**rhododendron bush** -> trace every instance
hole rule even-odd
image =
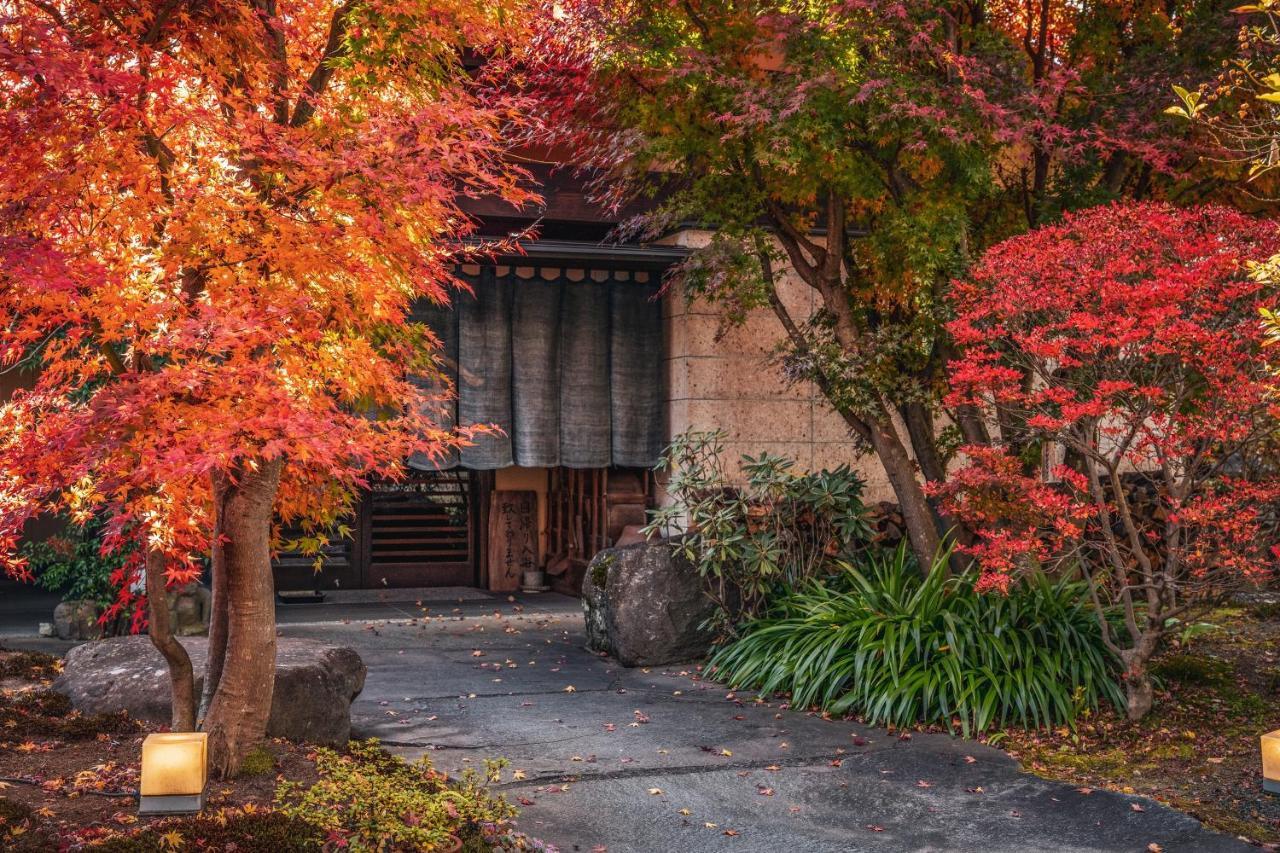
[[[1262,348],[1265,337],[1258,311],[1275,300],[1274,288],[1259,277],[1250,259],[1270,257],[1280,246],[1276,224],[1216,206],[1184,209],[1151,203],[1097,207],[993,247],[951,294],[956,315],[949,328],[964,354],[950,364],[951,403],[979,406],[1001,427],[994,446],[965,448],[966,463],[940,491],[950,508],[978,533],[969,550],[983,568],[983,587],[999,593],[1016,573],[1051,568],[1078,569],[1089,577],[1102,620],[1107,645],[1124,663],[1130,716],[1137,719],[1149,709],[1153,691],[1146,667],[1171,621],[1206,607],[1243,582],[1260,578],[1273,569],[1280,478],[1274,444],[1280,407]],[[1009,452],[1009,446],[1039,449],[1040,468]]]
[[[196,723],[190,660],[165,630],[164,583],[191,580],[199,568],[192,556],[211,553],[214,602],[204,720],[214,773],[229,775],[264,729],[271,702],[275,640],[271,567],[272,518],[326,529],[347,510],[353,493],[373,475],[396,476],[410,453],[439,454],[462,438],[438,429],[435,408],[414,379],[434,374],[430,334],[406,321],[412,301],[448,299],[459,240],[471,229],[457,202],[463,194],[526,198],[503,159],[502,130],[516,106],[463,60],[468,51],[500,57],[520,18],[513,4],[399,0],[265,2],[102,2],[0,2],[0,205],[0,367],[31,369],[35,385],[0,407],[0,566],[19,577],[27,571],[15,549],[26,521],[46,511],[65,510],[77,520],[106,515],[109,551],[131,541],[142,545],[117,579],[126,599],[145,563],[152,637],[168,658],[173,678],[175,729]]]

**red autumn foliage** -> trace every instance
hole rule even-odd
[[[1276,299],[1272,287],[1250,274],[1250,262],[1280,252],[1277,225],[1220,207],[1179,208],[1148,203],[1097,207],[993,247],[951,294],[956,316],[948,327],[964,354],[950,364],[950,403],[979,406],[1001,425],[998,446],[965,448],[967,463],[940,491],[948,507],[976,529],[979,538],[968,550],[982,566],[984,588],[1003,589],[1014,573],[1048,566],[1077,565],[1094,580],[1100,607],[1118,606],[1125,629],[1106,632],[1108,645],[1125,661],[1133,687],[1148,687],[1144,667],[1171,619],[1187,616],[1241,583],[1270,571],[1280,484],[1273,446],[1280,412],[1258,312]],[[1041,472],[1008,452],[1010,445],[1042,452]]]
[[[269,705],[274,641],[269,557],[272,518],[329,529],[371,475],[397,476],[410,453],[438,454],[462,438],[439,428],[432,336],[407,320],[413,300],[445,301],[454,285],[459,242],[473,226],[458,204],[463,195],[496,195],[517,203],[529,197],[505,159],[502,130],[517,105],[464,61],[468,49],[500,55],[523,19],[515,3],[391,0],[276,3],[272,2],[0,2],[0,282],[0,368],[29,367],[35,384],[0,406],[0,566],[19,577],[27,572],[15,549],[26,521],[46,511],[108,515],[107,549],[130,539],[146,542],[128,575],[143,563],[177,583],[196,575],[192,554],[214,552],[215,627],[223,613],[243,676],[210,708],[211,752],[219,771],[232,772],[248,741],[261,734]],[[135,595],[130,577],[120,576],[122,600]],[[230,606],[221,609],[218,589],[230,589]],[[222,730],[236,741],[228,756]],[[217,583],[222,562],[230,582]]]

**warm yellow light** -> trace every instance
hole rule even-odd
[[[152,733],[145,738],[142,747],[140,791],[143,811],[148,811],[148,798],[194,798],[202,804],[202,797],[207,781],[207,733]],[[159,806],[178,805],[177,801],[171,802],[153,799],[150,805]]]
[[[1261,735],[1261,752],[1263,768],[1263,786],[1265,791],[1272,793],[1280,793],[1280,729]]]

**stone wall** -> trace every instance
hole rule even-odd
[[[728,460],[765,451],[792,458],[807,471],[849,463],[867,480],[867,501],[890,500],[894,496],[884,471],[872,455],[855,459],[847,427],[812,383],[789,386],[769,359],[785,335],[777,318],[769,309],[753,311],[744,325],[724,328],[717,308],[702,302],[688,303],[683,292],[673,286],[664,298],[667,381],[668,435],[673,436],[691,428],[706,430],[719,428],[727,431],[726,454]],[[813,290],[792,275],[785,278],[779,293],[798,323],[808,317],[816,307]],[[669,242],[694,248],[706,242],[706,232],[685,231],[671,237]]]

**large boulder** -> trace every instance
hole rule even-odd
[[[653,666],[695,659],[707,654],[713,637],[702,625],[714,611],[696,568],[673,549],[668,541],[657,541],[606,549],[597,554],[586,571],[581,590],[589,648],[610,654],[625,666]]]
[[[277,639],[276,678],[267,736],[340,747],[350,738],[350,705],[363,688],[367,669],[355,650],[303,639],[283,638]],[[171,720],[170,686],[165,661],[147,636],[129,636],[96,641],[73,648],[66,656],[63,671],[52,687],[68,696],[75,708],[87,714],[125,710],[135,718],[163,725]],[[196,695],[200,695],[207,658],[207,637],[190,637],[179,640],[191,657],[196,676]]]

